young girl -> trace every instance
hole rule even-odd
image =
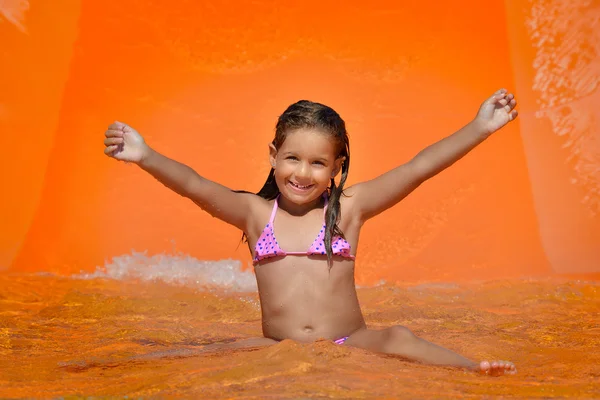
[[[360,310],[354,280],[354,261],[362,225],[369,219],[396,204],[424,182],[451,165],[517,116],[515,97],[502,88],[482,104],[475,119],[452,135],[424,149],[408,162],[374,179],[344,189],[350,165],[349,141],[344,121],[334,110],[324,105],[304,100],[291,105],[278,119],[274,141],[269,146],[271,170],[264,186],[257,194],[232,190],[201,176],[189,167],[162,155],[148,146],[140,134],[126,124],[114,122],[105,133],[105,154],[118,160],[135,163],[175,192],[190,199],[211,215],[240,229],[252,252],[261,305],[263,338],[250,339],[235,343],[234,347],[250,347],[274,344],[284,339],[306,342],[322,338],[329,339],[338,344],[363,348],[376,352],[392,354],[423,363],[462,367],[492,375],[515,374],[516,369],[512,362],[500,361],[476,363],[448,350],[417,337],[407,327],[395,326],[381,330],[368,329]],[[334,179],[341,173],[338,184]]]

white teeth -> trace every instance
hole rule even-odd
[[[296,184],[292,182],[290,182],[292,185],[296,187],[301,189],[305,189],[311,186],[312,185],[308,185],[304,186]]]

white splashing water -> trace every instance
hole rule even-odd
[[[160,281],[171,284],[197,288],[201,290],[219,289],[229,292],[256,292],[257,288],[255,276],[251,271],[242,271],[240,261],[236,260],[204,261],[184,254],[174,255],[160,254],[149,256],[144,252],[134,252],[113,258],[111,262],[102,267],[97,267],[95,272],[72,276],[77,279],[85,279],[106,278],[118,280],[129,280],[133,279],[151,282]]]
[[[0,0],[0,17],[1,15],[0,22],[4,19],[13,25],[23,33],[27,33],[27,31],[24,20],[25,20],[25,14],[29,9],[29,2],[26,0]]]
[[[600,142],[598,134],[600,130],[600,114],[597,109],[600,99],[600,2],[593,0],[583,0],[574,2],[570,0],[533,1],[531,12],[526,22],[531,41],[536,50],[533,66],[535,70],[533,89],[538,92],[540,109],[536,114],[538,118],[548,118],[551,122],[554,133],[565,138],[563,147],[569,150],[570,154],[566,162],[573,166],[571,183],[581,186],[583,195],[580,202],[588,208],[592,217],[596,217],[600,209]]]

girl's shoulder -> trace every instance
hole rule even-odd
[[[248,200],[250,203],[250,209],[249,228],[257,232],[262,230],[269,220],[274,204],[275,199],[269,200],[261,197],[256,194],[252,193],[243,193],[248,196]]]
[[[357,188],[355,184],[349,187],[344,189],[340,198],[340,206],[343,212],[348,213],[352,213],[353,208],[355,203],[355,196],[357,192]]]

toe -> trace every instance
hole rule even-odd
[[[499,376],[503,375],[505,371],[504,368],[504,362],[502,361],[493,361],[491,364],[491,368],[490,375],[495,376]]]
[[[517,372],[516,368],[512,362],[501,360],[489,362],[490,361],[484,361],[480,362],[479,367],[480,373],[483,374],[493,376],[501,376],[507,374],[516,374]]]
[[[491,366],[489,362],[487,361],[484,361],[480,362],[480,369],[481,373],[486,374],[487,374],[490,372]]]

